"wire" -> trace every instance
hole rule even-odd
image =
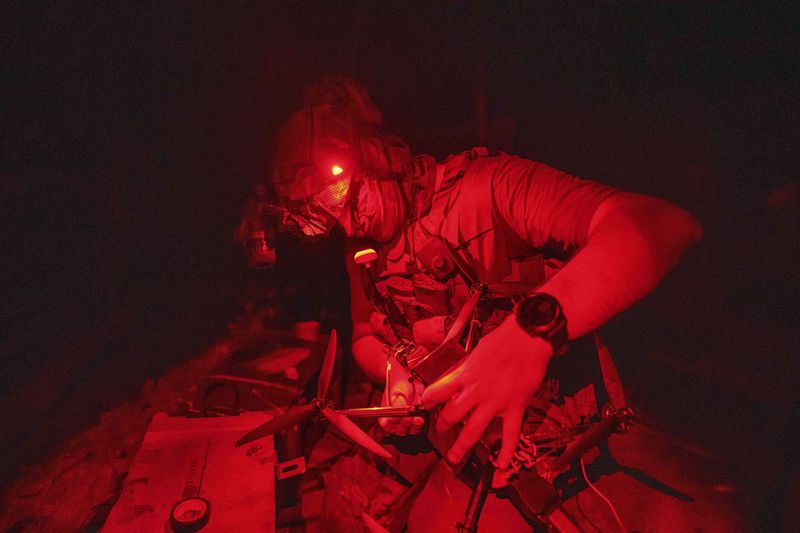
[[[494,225],[465,240],[462,244],[461,242],[455,249],[457,251],[463,250],[473,241],[489,232],[495,230]]]
[[[622,530],[622,531],[627,532],[628,530],[623,523],[620,518],[615,508],[609,499],[593,484],[591,482],[588,478],[586,471],[584,462],[581,456],[580,463],[582,472],[584,479],[589,487],[596,493],[601,497],[611,510],[616,521]]]
[[[389,391],[391,387],[391,369],[392,367],[391,362],[387,356],[386,368],[385,381],[385,386],[384,390],[383,399],[384,403],[388,406],[392,405],[389,398]]]

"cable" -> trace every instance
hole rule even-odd
[[[586,471],[584,462],[581,456],[580,463],[582,472],[584,479],[589,487],[596,493],[601,497],[611,510],[616,521],[624,533],[628,531],[628,530],[623,523],[620,518],[615,508],[609,499],[592,484],[588,478]]]
[[[388,356],[387,358],[386,367],[385,381],[385,385],[383,397],[383,401],[387,406],[391,406],[392,404],[389,397],[389,391],[391,387],[391,370],[392,366]]]

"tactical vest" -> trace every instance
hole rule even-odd
[[[495,214],[492,173],[500,158],[508,156],[479,147],[453,156],[436,166],[435,183],[430,194],[414,199],[414,214],[404,230],[391,241],[380,248],[374,271],[375,286],[384,305],[376,307],[369,319],[373,332],[391,345],[399,341],[395,333],[430,351],[442,342],[454,316],[468,299],[470,283],[479,282],[488,288],[490,307],[484,319],[483,335],[489,333],[513,309],[512,298],[531,292],[557,272],[569,257],[552,257],[543,250],[534,249]],[[581,416],[593,416],[608,397],[592,335],[571,343],[569,357],[551,359],[546,378],[539,390],[539,397],[558,403],[566,402],[574,406],[571,411]],[[440,238],[463,268],[442,276],[441,264],[448,261],[435,241]],[[387,316],[387,309],[397,315],[390,321]]]
[[[401,323],[394,326],[409,340],[430,349],[442,342],[451,318],[469,297],[469,286],[474,283],[486,284],[493,305],[484,332],[491,330],[510,309],[512,297],[532,291],[560,268],[562,262],[534,250],[497,217],[494,211],[491,171],[486,168],[497,163],[495,158],[508,156],[479,147],[451,157],[436,167],[435,182],[431,192],[422,199],[415,198],[414,213],[410,222],[398,236],[380,249],[375,277],[377,290],[388,304],[399,311]],[[375,333],[393,342],[394,334],[382,310],[376,310],[371,320]]]

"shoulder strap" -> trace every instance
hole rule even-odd
[[[484,147],[475,147],[471,149],[452,156],[450,156],[441,163],[444,167],[444,174],[441,183],[436,183],[434,189],[421,206],[416,216],[418,218],[425,216],[431,209],[434,198],[439,194],[445,191],[463,178],[470,165],[477,159],[481,157],[487,157],[498,155],[499,152],[492,151]]]

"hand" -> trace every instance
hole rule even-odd
[[[514,315],[505,318],[501,325],[483,338],[461,366],[429,386],[422,395],[422,404],[426,409],[446,401],[439,414],[436,426],[437,431],[444,432],[471,413],[459,436],[447,454],[447,461],[457,464],[478,440],[494,417],[498,416],[503,419],[502,443],[497,462],[500,469],[506,469],[516,448],[526,407],[536,392],[543,378],[552,353],[551,345],[542,339],[532,337],[519,327]]]
[[[420,403],[423,387],[418,381],[410,382],[409,375],[397,361],[392,360],[390,369],[387,373],[387,382],[382,401],[382,406],[392,406],[415,405]],[[414,435],[419,433],[424,424],[424,419],[420,417],[386,417],[378,420],[380,426],[388,432],[399,436]]]

